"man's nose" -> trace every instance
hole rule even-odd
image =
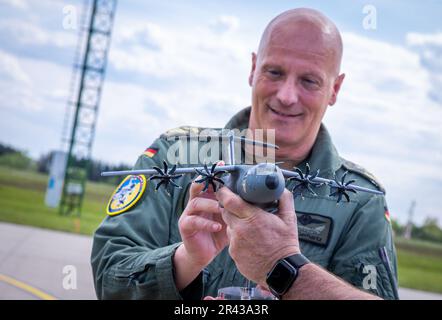
[[[298,92],[294,81],[293,80],[288,78],[283,83],[282,82],[277,94],[277,98],[281,104],[285,106],[289,106],[294,104],[298,102]]]

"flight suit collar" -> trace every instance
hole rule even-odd
[[[337,171],[342,166],[342,161],[333,143],[330,135],[324,124],[322,122],[316,139],[316,140],[310,153],[306,160],[299,164],[299,168],[304,171],[306,163],[309,163],[311,170],[315,170],[320,169],[322,177],[333,177],[333,173]],[[249,107],[243,109],[233,116],[225,126],[226,129],[234,129],[234,128],[242,130],[248,128],[251,109],[250,105]]]
[[[321,176],[325,178],[327,176],[331,178],[336,171],[341,167],[342,161],[333,143],[330,135],[327,129],[322,122],[316,139],[312,149],[309,156],[299,166],[303,169],[305,168],[305,164],[308,163],[311,169],[315,171],[319,168],[321,172]]]
[[[243,130],[247,128],[248,128],[251,110],[250,106],[243,109],[234,115],[225,126],[224,128],[227,129],[238,129]]]

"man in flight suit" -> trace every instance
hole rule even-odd
[[[122,210],[112,210],[112,198],[108,207],[108,215],[95,233],[91,260],[97,296],[101,299],[201,299],[207,296],[216,296],[219,288],[233,286],[244,286],[246,278],[264,287],[268,286],[267,275],[280,260],[290,256],[303,256],[306,263],[298,268],[297,276],[278,298],[285,299],[398,299],[396,256],[385,196],[361,192],[351,195],[350,201],[337,204],[326,185],[315,189],[317,196],[306,193],[294,200],[292,194],[286,189],[280,200],[278,214],[270,214],[245,202],[226,187],[202,193],[204,184],[192,183],[191,175],[185,175],[174,181],[185,188],[169,190],[162,188],[155,192],[155,183],[140,182],[139,192],[133,192]],[[283,167],[287,169],[297,167],[305,171],[307,162],[313,170],[320,169],[320,176],[327,179],[339,178],[348,170],[347,178],[356,180],[360,186],[384,191],[377,179],[361,167],[340,157],[325,126],[321,123],[327,107],[335,104],[344,76],[339,73],[342,54],[342,41],[336,26],[324,15],[312,9],[295,9],[284,12],[272,20],[263,33],[257,53],[253,53],[249,83],[252,89],[252,106],[240,111],[226,124],[225,129],[274,129],[277,144],[276,161],[284,161]],[[205,128],[182,127],[165,132],[136,161],[135,170],[161,166],[175,140],[170,137],[197,134]],[[286,186],[290,191],[296,184],[290,180]]]

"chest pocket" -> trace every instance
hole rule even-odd
[[[304,196],[304,200],[297,196],[295,202],[295,208],[297,216],[298,234],[300,241],[301,252],[312,261],[321,265],[326,268],[333,253],[337,243],[346,225],[358,205],[358,201],[342,202],[337,205],[335,200],[331,198],[319,196]]]

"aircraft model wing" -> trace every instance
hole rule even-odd
[[[155,175],[159,173],[156,169],[140,169],[138,170],[112,171],[102,172],[100,176],[112,176],[133,175],[147,175],[145,176]],[[197,170],[201,171],[205,171],[205,167],[198,166],[200,167],[196,167],[176,168],[173,174],[189,174],[198,173]],[[225,166],[215,166],[214,172],[224,171],[226,172],[230,172],[234,171],[238,169],[238,165],[227,165]],[[169,171],[171,172],[174,167]]]
[[[351,188],[358,191],[366,192],[375,194],[384,195],[385,193],[381,191],[367,188],[352,184],[355,181],[344,183],[341,181],[346,179],[345,178],[346,173],[345,172],[342,178],[340,183],[337,179],[333,180],[322,178],[318,176],[314,175],[302,174],[295,171],[291,171],[282,169],[283,176],[288,180],[291,178],[297,178],[296,181],[300,182],[304,182],[308,181],[309,183],[313,182],[321,184],[325,184],[333,188],[336,188],[344,186],[348,188]]]
[[[333,180],[323,178],[319,176],[319,168],[314,174],[310,174],[310,169],[309,164],[306,164],[306,172],[304,173],[298,168],[294,168],[294,171],[285,170],[281,170],[283,175],[288,181],[293,180],[297,182],[296,186],[291,190],[295,197],[302,194],[306,189],[311,194],[316,195],[312,187],[319,187],[326,184],[331,190],[330,196],[332,197],[336,196],[338,204],[344,196],[349,203],[350,199],[348,192],[357,193],[357,191],[366,192],[374,194],[384,195],[384,192],[363,187],[354,184],[355,180],[344,181],[349,171],[344,172],[340,180],[335,175]]]

